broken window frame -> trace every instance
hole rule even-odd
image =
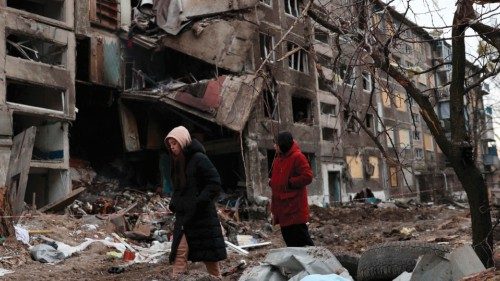
[[[16,4],[20,4],[21,6],[27,2],[23,3],[19,0],[13,0],[11,1],[6,1],[6,7],[8,8],[17,10],[26,13],[35,14],[41,17],[50,21],[54,21],[60,23],[62,23],[69,26],[70,22],[68,21],[69,17],[65,8],[68,4],[66,0],[55,1],[51,0],[46,0],[46,2],[50,2],[51,5],[58,5],[55,7],[50,7],[53,9],[48,9],[52,12],[54,9],[58,10],[58,16],[51,15],[47,14],[47,7],[44,7],[44,12],[36,11],[31,7],[32,9],[27,8],[25,9],[20,7],[16,7]],[[41,6],[47,5],[47,3],[40,3]],[[31,1],[38,4],[40,1]]]
[[[320,106],[321,114],[332,116],[336,117],[337,115],[337,106],[336,104],[332,104],[324,102],[320,102]],[[331,110],[328,110],[326,109],[330,109],[331,107]]]
[[[284,0],[284,6],[285,14],[292,17],[297,17],[299,16],[301,12],[300,7],[300,0]]]
[[[292,96],[292,108],[293,122],[295,123],[299,123],[309,125],[313,125],[314,123],[314,118],[312,110],[312,100],[308,98],[300,96]],[[307,103],[304,108],[305,112],[304,113],[303,119],[298,119],[297,116],[300,111],[295,105],[301,103],[300,100],[307,100]],[[299,100],[296,99],[301,99]]]
[[[321,128],[322,132],[322,140],[325,141],[334,142],[338,140],[338,130],[334,128],[327,127],[323,127]],[[330,136],[332,137],[329,137]]]
[[[275,52],[274,47],[275,45],[274,36],[269,35],[264,33],[259,33],[259,42],[261,59],[264,60],[271,52],[271,56],[268,60],[269,62],[274,63],[276,58],[275,57]]]
[[[316,28],[314,31],[314,39],[319,42],[326,44],[329,44],[329,36],[328,32],[321,29]],[[320,36],[318,38],[318,35],[322,35]],[[322,38],[323,37],[325,38]]]
[[[308,56],[308,54],[303,48],[298,45],[291,42],[288,42],[287,47],[287,52],[291,52],[291,53],[288,57],[288,68],[302,73],[307,74],[309,73]]]
[[[269,119],[277,121],[279,121],[279,107],[277,93],[273,85],[270,89],[264,89],[262,90],[263,100],[263,106],[264,116]]]
[[[63,115],[67,114],[68,105],[67,102],[67,89],[34,83],[7,78],[7,89],[6,102],[10,107],[15,108],[19,111],[32,111],[41,112],[58,115]],[[45,89],[54,92],[49,95],[55,94],[53,95],[59,94],[61,97],[54,96],[54,101],[60,98],[60,104],[56,107],[52,106],[52,107],[36,104],[27,101],[15,101],[10,99],[11,91],[10,85],[19,85],[19,87],[26,87],[33,88],[34,91],[38,89],[39,90]],[[49,94],[46,92],[45,91],[37,94],[44,94],[44,98],[46,101]],[[22,94],[17,93],[13,95],[19,98]]]
[[[7,51],[9,46],[14,48],[21,54],[17,56],[10,53],[5,54],[8,56],[19,58],[24,60],[38,62],[55,67],[66,68],[67,66],[67,58],[68,46],[52,40],[39,38],[33,35],[19,32],[13,30],[9,30],[6,35],[5,42],[5,47]],[[53,63],[44,59],[48,57],[56,57],[53,55],[57,55],[56,60],[59,63]],[[19,36],[19,41],[15,42],[10,36]],[[27,47],[24,45],[33,42],[33,46]],[[44,50],[37,49],[39,47]],[[48,49],[54,49],[51,51]]]

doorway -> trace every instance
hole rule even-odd
[[[340,203],[341,202],[341,198],[340,177],[340,172],[336,171],[329,171],[328,174],[328,183],[329,191],[330,199],[329,197],[330,204]]]

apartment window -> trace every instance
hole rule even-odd
[[[292,52],[292,54],[288,57],[289,67],[291,69],[305,73],[308,73],[308,59],[307,52],[297,45],[292,43],[288,43],[287,46],[288,52]]]
[[[372,90],[372,84],[371,73],[367,72],[368,71],[364,71],[362,72],[363,82],[363,89],[366,91],[371,92]]]
[[[423,149],[419,148],[415,148],[415,159],[420,160],[424,159],[424,153]]]
[[[337,116],[336,115],[336,105],[334,104],[330,104],[321,102],[320,105],[320,109],[322,114],[329,115]]]
[[[322,30],[316,29],[315,28],[315,32],[314,37],[316,40],[326,44],[328,44],[328,37],[329,37],[328,33]]]
[[[337,129],[323,127],[322,130],[322,139],[326,141],[332,141],[332,142],[337,140],[338,133]]]
[[[303,123],[312,125],[313,122],[311,106],[312,103],[310,99],[298,97],[292,97],[292,101],[293,121],[296,123]]]
[[[396,141],[395,136],[395,129],[393,128],[388,128],[387,131],[387,136],[386,134],[387,142],[386,140],[387,147],[392,148],[394,148],[394,145]]]
[[[272,0],[260,0],[260,2],[268,6],[272,6]]]
[[[420,123],[420,118],[419,114],[413,113],[412,114],[412,118],[414,123],[416,124]]]
[[[277,98],[276,93],[273,89],[267,89],[263,91],[263,103],[264,115],[267,119],[268,118],[275,120],[278,120],[278,108],[277,104],[278,102]]]
[[[366,114],[365,119],[365,125],[367,128],[371,128],[375,127],[373,125],[373,115],[371,114]]]
[[[448,101],[442,101],[444,102],[439,102],[439,108],[440,118],[443,119],[449,119],[450,117],[450,102]]]
[[[300,0],[284,0],[285,9],[285,13],[292,16],[297,17],[300,15],[300,9],[299,4],[300,6]]]
[[[320,54],[317,54],[317,59],[319,64],[323,67],[330,69],[332,68],[332,58],[328,56]]]
[[[354,72],[354,68],[351,66],[347,66],[349,65],[342,64],[340,67],[340,74],[342,79],[345,84],[349,85],[353,85],[355,81]]]
[[[274,37],[266,34],[260,33],[259,37],[260,41],[260,50],[261,58],[264,60],[270,53],[269,61],[274,63],[275,59],[275,52],[273,51],[274,45]]]
[[[412,52],[412,47],[408,44],[404,44],[404,48],[403,50],[405,54],[411,54]]]
[[[329,92],[330,90],[330,88],[328,86],[328,82],[323,79],[318,75],[317,77],[318,85],[318,89],[324,91]]]
[[[344,122],[345,128],[347,132],[354,132],[356,128],[355,124],[355,120],[354,119],[351,115],[352,114],[347,111],[345,109],[343,119],[344,117]]]
[[[419,131],[413,131],[413,139],[419,141],[421,140],[421,132]]]
[[[389,170],[390,176],[389,174],[390,182],[391,187],[398,187],[397,169],[396,167],[390,167]]]
[[[65,5],[65,1],[37,0],[26,0],[22,1],[18,0],[7,0],[7,6],[12,8],[26,11],[30,13],[36,14],[53,19],[60,21],[66,21],[66,14],[64,10]]]

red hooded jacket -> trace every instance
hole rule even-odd
[[[295,140],[293,144],[288,152],[283,155],[279,154],[273,162],[271,177],[269,184],[272,190],[271,211],[273,215],[275,224],[279,224],[282,227],[297,224],[302,224],[307,222],[309,218],[309,212],[306,186],[312,182],[313,174],[307,158],[300,150]]]

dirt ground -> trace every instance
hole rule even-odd
[[[360,204],[359,205],[327,208],[311,207],[311,221],[309,226],[312,237],[317,246],[325,246],[334,253],[347,252],[360,254],[370,246],[387,241],[410,240],[441,243],[457,247],[471,242],[470,216],[468,210],[446,205],[430,206],[411,206],[407,209],[391,206],[376,207]],[[166,256],[156,264],[145,263],[128,265],[123,273],[117,274],[108,273],[109,268],[126,264],[122,260],[110,258],[105,254],[113,249],[97,243],[57,264],[44,264],[31,259],[27,247],[7,241],[0,249],[0,267],[15,271],[6,275],[1,280],[170,280],[169,275],[171,269]],[[21,220],[21,224],[31,230],[49,230],[44,235],[58,241],[73,245],[80,244],[86,238],[101,239],[109,235],[105,223],[99,223],[94,216],[77,219],[70,215],[38,214]],[[250,250],[249,256],[243,256],[228,250],[229,258],[221,263],[223,273],[238,265],[243,258],[249,266],[254,266],[264,259],[269,249],[284,247],[279,228],[270,226],[264,219],[234,223],[239,234],[259,235],[268,238],[262,241],[271,241],[272,245]],[[203,264],[191,264],[189,274],[181,280],[207,280]],[[237,280],[243,271],[239,270],[222,280]],[[97,229],[88,229],[88,222],[98,224]],[[36,237],[30,243],[38,244]],[[134,244],[129,238],[128,242]]]

